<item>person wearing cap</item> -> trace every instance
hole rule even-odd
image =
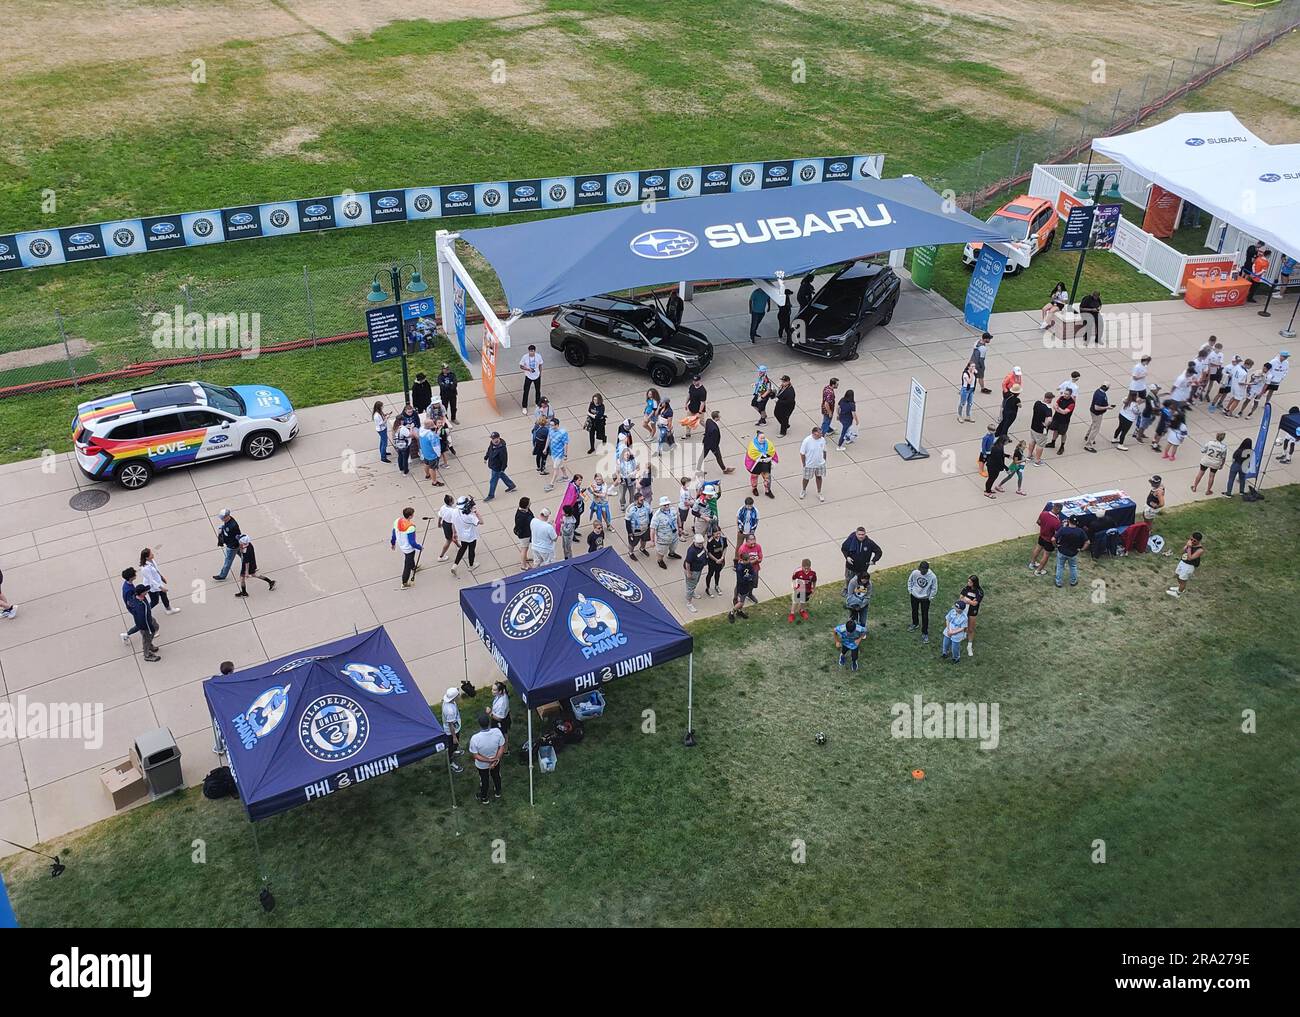
[[[487,463],[490,473],[488,492],[484,501],[490,501],[494,499],[498,482],[505,481],[507,494],[516,491],[516,485],[506,473],[508,462],[508,447],[498,431],[492,431],[490,437],[490,441],[483,460]]]
[[[1057,555],[1055,574],[1055,587],[1062,588],[1064,575],[1068,565],[1070,587],[1078,585],[1078,555],[1090,545],[1087,532],[1077,525],[1074,515],[1065,517],[1062,524],[1056,531],[1054,539]]]
[[[531,560],[533,566],[538,567],[549,564],[553,561],[558,534],[550,517],[550,509],[543,506],[529,522],[529,542],[526,554]]]
[[[683,568],[685,576],[685,596],[687,609],[692,613],[698,612],[693,602],[697,595],[697,590],[700,578],[707,566],[708,555],[705,537],[701,534],[696,534],[688,548],[683,561]]]
[[[750,406],[757,410],[759,418],[755,426],[760,426],[769,422],[766,411],[768,402],[773,398],[775,391],[768,373],[767,365],[761,364],[756,367],[756,377],[752,387],[751,402]]]
[[[418,542],[414,520],[415,508],[405,507],[398,519],[394,522],[390,537],[390,548],[395,550],[400,549],[403,554],[402,590],[410,588],[414,580],[417,569],[416,562],[417,553],[422,550],[422,545]]]
[[[504,732],[493,725],[490,717],[486,713],[478,718],[479,729],[469,740],[469,751],[473,759],[480,783],[477,799],[483,805],[489,804],[488,794],[490,785],[495,799],[500,799],[502,795],[500,764],[507,747],[507,741]]]
[[[239,544],[240,526],[233,516],[229,508],[221,510],[218,516],[219,526],[217,533],[217,546],[224,549],[224,557],[223,564],[218,574],[211,577],[216,581],[226,581],[234,560],[239,550]]]
[[[1107,394],[1108,390],[1108,384],[1102,384],[1095,390],[1091,401],[1089,426],[1084,438],[1083,447],[1086,452],[1097,453],[1096,441],[1106,414],[1110,407]]]
[[[451,769],[456,773],[463,772],[463,768],[454,758],[464,752],[460,747],[459,733],[461,728],[461,714],[457,703],[462,691],[456,687],[449,687],[444,694],[441,709],[442,726],[451,740]]]
[[[625,524],[629,545],[629,558],[635,562],[638,546],[643,556],[649,557],[649,552],[646,546],[649,539],[651,512],[643,493],[638,490],[625,513]]]
[[[1265,404],[1271,403],[1271,398],[1285,380],[1289,372],[1290,364],[1289,365],[1290,352],[1282,349],[1271,362],[1271,367],[1266,376],[1266,385]]]
[[[1014,382],[1006,391],[1002,404],[1001,416],[995,431],[996,436],[1004,438],[1008,436],[1010,428],[1014,423],[1021,405],[1021,400],[1020,396],[1021,386],[1018,382]]]
[[[161,661],[154,639],[160,628],[154,617],[149,602],[149,586],[142,583],[134,586],[132,599],[127,605],[134,623],[132,628],[122,633],[120,637],[124,643],[129,643],[131,635],[137,632],[141,633],[144,659],[150,662]]]
[[[803,621],[809,620],[808,605],[817,585],[817,576],[810,559],[803,558],[800,567],[791,574],[791,603],[788,615],[788,623],[795,623],[796,612]]]
[[[826,501],[822,492],[823,480],[826,473],[826,442],[820,427],[815,425],[809,434],[801,443],[799,452],[803,471],[800,499],[805,499],[809,481],[814,479],[819,502]]]
[[[1022,384],[1023,380],[1022,368],[1019,366],[1015,366],[1003,377],[1001,388],[1002,396],[1005,398],[1010,391],[1012,386]]]
[[[250,577],[259,579],[268,584],[268,592],[273,591],[276,585],[276,581],[257,574],[258,570],[255,549],[250,537],[241,534],[238,539],[241,564],[239,579],[240,590],[234,596],[244,598],[248,597],[246,582]]]
[[[657,509],[650,521],[650,525],[655,537],[657,560],[660,569],[667,569],[665,558],[678,559],[682,556],[676,553],[680,530],[676,512],[669,497],[663,496],[659,500]]]

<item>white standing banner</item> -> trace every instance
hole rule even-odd
[[[928,458],[929,454],[922,445],[922,433],[927,393],[925,388],[913,377],[909,389],[906,425],[906,441],[895,444],[895,451],[905,460]]]

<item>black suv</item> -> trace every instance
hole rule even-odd
[[[594,357],[647,370],[655,386],[666,387],[683,377],[702,372],[712,361],[713,346],[701,333],[683,326],[676,326],[655,307],[622,298],[598,296],[563,305],[556,312],[551,322],[550,343],[553,348],[562,352],[570,366],[581,367]]]
[[[811,355],[827,359],[852,359],[856,357],[859,343],[873,326],[889,324],[897,303],[901,286],[900,280],[889,267],[865,262],[855,262],[837,271],[817,292],[810,303],[794,317],[794,339],[787,339],[787,344]]]

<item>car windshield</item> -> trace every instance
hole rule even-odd
[[[1025,240],[1028,235],[1029,221],[1023,219],[1013,218],[1000,213],[996,213],[987,221],[992,225],[1002,228],[1015,240]]]
[[[850,329],[856,322],[861,313],[864,295],[873,278],[865,274],[855,274],[830,281],[817,295],[813,303],[797,316],[805,322],[806,336],[814,339],[840,335]]]
[[[246,412],[246,408],[242,399],[233,389],[200,382],[200,386],[205,392],[209,405],[217,409],[233,414],[243,416]]]

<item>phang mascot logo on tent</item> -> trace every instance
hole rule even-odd
[[[318,698],[306,707],[299,722],[299,739],[305,751],[316,759],[326,762],[336,762],[353,756],[365,746],[369,732],[369,722],[366,713],[357,702],[345,696],[331,694]]]
[[[390,667],[386,665],[376,666],[364,663],[348,663],[342,670],[342,674],[360,688],[375,695],[406,694],[407,690],[399,675]]]
[[[569,630],[574,640],[581,645],[584,658],[588,659],[624,646],[627,642],[627,636],[619,630],[618,615],[604,601],[587,598],[579,593],[578,601],[571,610],[568,617]]]
[[[286,712],[288,696],[292,684],[282,686],[276,685],[265,690],[255,698],[245,712],[235,717],[232,722],[244,748],[250,750],[255,747],[258,740],[267,736],[280,724]]]

